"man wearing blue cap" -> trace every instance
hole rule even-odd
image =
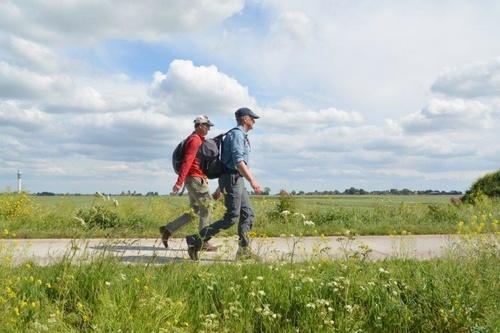
[[[223,229],[227,229],[238,222],[239,248],[237,254],[237,259],[258,259],[258,257],[250,251],[248,233],[252,227],[254,216],[248,193],[245,187],[244,178],[249,182],[254,192],[259,193],[262,191],[260,186],[253,176],[248,165],[249,163],[250,143],[247,134],[254,126],[255,120],[259,118],[253,111],[245,107],[237,110],[235,114],[237,126],[227,133],[224,139],[222,146],[221,160],[225,170],[219,179],[219,187],[224,195],[226,211],[222,219],[200,230],[199,234],[187,236],[188,252],[191,259],[198,260],[198,253],[202,248],[203,244]]]

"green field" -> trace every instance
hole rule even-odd
[[[474,205],[451,205],[447,196],[390,196],[262,197],[251,197],[257,216],[253,236],[340,234],[348,231],[359,234],[416,233],[461,233],[463,242],[450,247],[446,257],[425,261],[406,259],[403,252],[398,260],[366,261],[362,255],[335,260],[315,261],[293,264],[283,262],[267,263],[232,262],[206,265],[190,262],[172,263],[164,265],[123,264],[119,258],[96,257],[84,262],[73,260],[70,253],[61,262],[44,267],[31,263],[14,265],[8,248],[0,248],[0,332],[399,332],[500,332],[500,256],[497,225],[500,212],[498,201],[483,198]],[[158,226],[184,212],[187,206],[187,197],[123,197],[107,198],[87,196],[61,197],[34,197],[23,194],[2,194],[0,198],[0,238],[23,237],[157,237]],[[222,203],[218,202],[214,208],[216,218],[223,213]],[[197,222],[193,224],[181,234],[195,231]],[[226,233],[235,234],[236,227]]]
[[[256,214],[252,236],[260,237],[286,235],[338,235],[347,231],[361,235],[394,234],[408,233],[417,234],[439,234],[456,232],[459,222],[467,223],[473,220],[485,222],[485,232],[493,231],[490,226],[495,225],[500,216],[500,205],[498,200],[485,199],[475,206],[463,204],[457,207],[450,204],[451,196],[362,196],[299,196],[289,197],[267,196],[255,196],[251,198]],[[0,230],[4,230],[4,237],[36,238],[50,237],[158,237],[158,227],[189,210],[187,196],[136,197],[122,196],[113,197],[71,196],[41,197],[8,193],[0,195]],[[222,200],[214,203],[213,220],[221,217],[224,211]],[[193,223],[176,235],[182,236],[188,233],[196,232],[197,223]],[[232,235],[236,233],[236,228],[231,228],[221,235]]]
[[[0,260],[0,332],[398,332],[498,332],[500,328],[500,286],[499,282],[500,268],[498,247],[494,248],[489,245],[474,253],[427,261],[407,260],[403,259],[374,262],[357,259],[312,262],[296,264],[283,263],[265,264],[240,263],[203,265],[187,262],[160,266],[140,265],[123,265],[119,260],[98,258],[88,263],[72,262],[70,258],[49,267],[41,267],[28,263],[21,266],[13,266]]]

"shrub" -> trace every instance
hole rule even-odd
[[[498,171],[484,175],[484,176],[478,179],[471,185],[470,189],[466,191],[465,195],[462,197],[462,201],[468,203],[475,204],[477,199],[482,195],[486,195],[487,197],[494,198],[492,197],[500,198],[500,169]]]
[[[82,219],[89,228],[95,227],[96,226],[104,229],[107,228],[111,228],[116,226],[120,223],[120,219],[117,213],[113,209],[103,205],[95,205],[86,209],[84,208],[80,209],[76,214],[77,217]]]
[[[12,193],[0,194],[0,218],[4,218],[10,220],[14,220],[26,217],[33,216],[36,208],[32,201],[32,200],[26,192],[18,193]]]
[[[296,201],[294,197],[284,190],[280,190],[279,197],[275,207],[267,213],[268,217],[272,220],[276,220],[286,221],[288,215],[296,211]]]

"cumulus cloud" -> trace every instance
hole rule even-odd
[[[49,73],[41,73],[0,60],[0,98],[9,99],[29,100],[39,103],[41,109],[55,113],[113,111],[127,110],[141,106],[146,101],[146,87],[139,84],[129,83],[111,76],[104,79],[93,77],[89,79],[81,78],[65,72]]]
[[[487,105],[475,100],[453,99],[446,100],[440,99],[432,99],[426,107],[419,111],[410,114],[402,119],[401,124],[404,129],[409,132],[427,132],[451,130],[466,129],[482,129],[491,127],[491,108]]]
[[[26,39],[11,35],[0,40],[4,47],[3,52],[5,53],[5,57],[12,63],[22,67],[43,72],[52,72],[56,70],[60,67],[59,63],[63,61],[49,48],[44,45]]]
[[[51,116],[39,110],[32,108],[25,109],[20,106],[15,101],[0,101],[0,127],[13,127],[24,132],[31,131],[36,131],[41,129],[48,125],[52,120]]]
[[[152,96],[162,99],[170,106],[170,112],[174,112],[178,114],[193,115],[202,113],[212,115],[229,114],[242,105],[252,107],[257,104],[254,99],[249,95],[247,87],[243,86],[236,80],[219,71],[216,66],[195,66],[191,60],[177,60],[171,62],[167,73],[156,72],[151,86]]]
[[[157,0],[137,1],[118,1],[78,0],[66,2],[26,1],[21,2],[9,1],[1,1],[0,6],[0,28],[14,32],[19,35],[31,39],[49,41],[84,41],[111,38],[139,39],[154,40],[169,38],[173,33],[182,32],[197,31],[217,24],[241,10],[244,4],[243,0],[228,1],[222,0],[188,2],[180,0],[166,2]]]
[[[333,107],[317,110],[312,110],[299,101],[288,98],[277,103],[275,107],[263,108],[260,111],[263,116],[259,123],[262,127],[273,131],[287,129],[293,129],[295,133],[315,131],[328,128],[346,126],[355,126],[363,123],[363,116],[358,112],[341,110]]]
[[[310,37],[313,30],[313,23],[309,16],[302,12],[298,11],[287,11],[280,14],[275,21],[271,24],[270,30],[274,37],[280,39],[290,39],[296,41],[301,41],[306,39]]]
[[[50,93],[54,90],[58,90],[64,87],[65,80],[54,78],[46,75],[42,75],[24,68],[10,64],[4,61],[0,61],[0,98],[12,98],[27,99],[40,98]]]
[[[455,97],[467,98],[488,97],[500,97],[500,58],[497,58],[492,61],[469,65],[451,69],[440,75],[431,87],[432,91]]]

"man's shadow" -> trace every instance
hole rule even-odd
[[[179,248],[165,248],[161,246],[149,246],[127,245],[122,244],[118,245],[108,244],[110,245],[98,245],[89,247],[90,249],[103,251],[103,253],[109,252],[114,253],[114,257],[125,263],[152,264],[182,263],[189,262],[194,262],[191,259],[178,255],[183,252],[187,252],[187,249]],[[227,262],[225,263],[235,262],[233,260],[217,257],[215,258],[202,258],[197,262],[212,263],[220,263]],[[125,251],[137,251],[138,255],[125,255]],[[123,256],[119,254],[123,252]]]

